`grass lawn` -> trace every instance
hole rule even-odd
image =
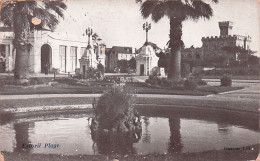
[[[0,87],[0,95],[13,95],[36,94],[84,94],[103,93],[107,90],[111,88],[112,84],[111,83],[95,82],[90,82],[86,84],[81,84],[71,79],[61,81],[53,83],[51,79],[47,80],[44,77],[44,81],[36,79],[39,82],[44,82],[44,84],[25,86],[10,85],[9,83],[4,84],[2,83]],[[135,90],[139,94],[158,94],[181,95],[196,95],[201,96],[211,94],[215,94],[223,92],[235,90],[242,89],[241,87],[231,87],[209,86],[200,86],[194,90],[172,89],[164,87],[149,86],[146,83],[139,82],[135,83],[126,83],[125,87],[131,90]]]
[[[233,75],[232,78],[234,80],[260,80],[260,76],[258,75]],[[202,78],[205,79],[219,79],[223,76],[213,75],[203,75]]]

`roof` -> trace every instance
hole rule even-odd
[[[141,53],[140,52],[143,46],[150,45],[152,46],[155,51],[157,50],[161,50],[161,48],[159,48],[156,44],[151,42],[148,42],[146,43],[141,47],[137,50],[137,53]]]
[[[111,51],[115,51],[116,53],[131,54],[132,54],[132,47],[127,47],[117,46],[113,46],[111,50]]]
[[[13,32],[13,28],[11,27],[0,27],[0,32]]]

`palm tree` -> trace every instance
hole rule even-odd
[[[32,46],[29,41],[29,36],[33,30],[46,30],[53,31],[59,22],[58,16],[64,18],[63,12],[67,7],[65,3],[60,0],[56,1],[47,0],[39,1],[32,1],[27,0],[21,1],[12,0],[8,1],[2,3],[1,13],[0,14],[1,18],[0,19],[4,26],[12,27],[15,35],[13,41],[14,48],[16,49],[16,56],[14,74],[15,79],[21,82],[28,81],[29,73],[29,56],[30,50]]]
[[[140,10],[143,17],[147,19],[150,15],[153,21],[157,22],[165,16],[167,16],[170,20],[169,48],[171,49],[171,55],[169,60],[168,79],[171,80],[181,80],[181,55],[180,51],[183,46],[182,35],[182,22],[188,19],[197,20],[200,18],[205,18],[209,19],[212,15],[212,9],[209,4],[204,2],[201,0],[147,0],[143,2],[140,0],[135,0],[138,2],[142,2]],[[219,0],[211,0],[215,3]]]

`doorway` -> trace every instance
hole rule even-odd
[[[143,76],[144,76],[144,64],[140,64],[140,75]]]
[[[44,44],[41,48],[41,73],[49,73],[51,71],[52,67],[52,50],[50,45],[46,44]]]

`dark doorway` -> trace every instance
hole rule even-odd
[[[86,78],[86,67],[87,66],[83,65],[83,78]]]
[[[51,71],[52,67],[52,51],[50,45],[46,44],[44,44],[41,48],[41,73],[49,73]]]
[[[143,76],[144,74],[144,64],[141,64],[140,67],[140,75]]]
[[[7,53],[6,49],[6,45],[4,44],[0,44],[0,73],[2,73],[6,71],[6,60],[5,62],[6,56],[6,51]]]

